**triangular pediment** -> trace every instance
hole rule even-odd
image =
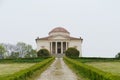
[[[57,36],[52,36],[51,39],[60,39],[58,40],[65,39],[70,39],[68,37],[60,35],[55,35]]]

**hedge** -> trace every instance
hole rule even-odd
[[[120,62],[120,59],[114,58],[106,58],[94,57],[81,57],[77,58],[72,58],[83,63],[90,62],[97,62],[95,61],[100,62],[112,62],[110,61],[115,62]]]
[[[49,57],[45,58],[24,58],[12,59],[0,59],[0,63],[37,63],[42,61],[48,58],[51,58]]]
[[[20,71],[8,76],[4,77],[0,77],[0,80],[26,80],[34,74],[34,72],[39,71],[37,70],[42,70],[42,68],[45,68],[43,67],[48,66],[53,62],[54,58],[49,58],[45,60],[43,60],[43,61],[36,64],[26,69]]]
[[[75,70],[78,74],[88,78],[91,80],[120,80],[120,76],[114,75],[110,73],[102,71],[98,69],[93,67],[79,62],[74,60],[75,59],[69,59],[71,58],[64,57],[64,60],[67,65],[68,63],[68,67],[69,65],[73,70],[74,68],[74,72]]]

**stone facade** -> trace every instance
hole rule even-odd
[[[61,27],[57,27],[55,28],[51,31],[49,32],[49,36],[41,38],[38,37],[36,40],[37,47],[37,51],[44,48],[49,50],[51,54],[62,54],[70,47],[75,47],[78,51],[79,49],[80,53],[79,57],[83,56],[82,55],[82,44],[83,40],[80,36],[80,38],[71,37],[69,32],[65,29]]]

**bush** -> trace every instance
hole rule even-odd
[[[46,49],[41,49],[37,52],[37,56],[40,57],[50,57],[50,52]]]
[[[120,51],[115,57],[119,59],[120,59]]]
[[[79,57],[79,51],[75,48],[71,48],[73,47],[69,48],[68,48],[66,52],[65,50],[65,55],[68,57],[74,58]]]

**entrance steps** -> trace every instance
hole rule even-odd
[[[65,54],[52,54],[52,56],[59,58],[61,58],[65,56]]]

